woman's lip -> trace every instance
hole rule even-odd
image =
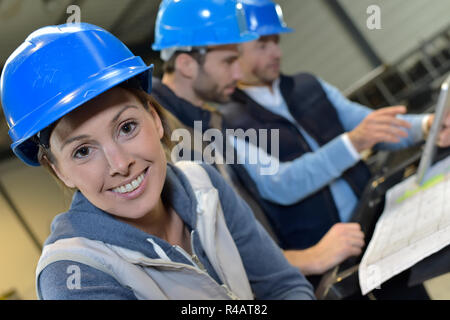
[[[139,187],[134,190],[130,192],[122,193],[112,191],[112,189],[108,191],[113,193],[115,196],[129,200],[131,200],[140,196],[145,190],[147,185],[148,179],[148,175],[150,167],[147,168],[147,169],[143,171],[145,174],[143,179]]]
[[[142,173],[146,172],[148,168],[146,168],[146,169],[142,171],[133,178],[128,179],[128,180],[123,182],[119,185],[108,189],[108,191],[110,191],[116,188],[118,188],[122,186],[125,186],[135,180],[141,175],[142,175]]]

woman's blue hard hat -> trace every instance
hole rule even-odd
[[[0,86],[3,111],[9,127],[9,134],[12,140],[11,147],[16,156],[28,165],[39,166],[37,155],[39,147],[35,137],[41,131],[76,108],[111,88],[133,77],[138,77],[143,89],[150,94],[151,88],[151,76],[153,65],[147,66],[141,58],[133,54],[120,40],[104,29],[87,23],[73,23],[44,27],[33,32],[11,55],[7,60],[2,71]]]

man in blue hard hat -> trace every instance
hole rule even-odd
[[[154,95],[161,104],[180,120],[179,124],[173,127],[183,126],[189,129],[194,129],[193,121],[199,121],[202,127],[197,130],[202,135],[207,129],[220,126],[220,117],[218,112],[212,107],[212,103],[223,103],[228,101],[242,75],[238,61],[239,53],[238,44],[246,41],[255,40],[258,36],[254,33],[250,33],[246,27],[244,13],[241,5],[238,1],[198,0],[185,0],[177,1],[169,0],[161,3],[157,16],[155,30],[155,40],[152,46],[153,50],[160,51],[161,58],[164,62],[162,80],[154,79],[153,90]],[[203,145],[199,147],[193,143],[191,152],[201,155],[200,160],[209,160],[203,158]],[[187,20],[186,12],[190,13]]]
[[[405,106],[389,107],[374,111],[348,100],[334,87],[310,74],[303,73],[292,76],[280,75],[281,51],[279,46],[280,34],[292,32],[284,23],[280,6],[270,0],[242,0],[249,28],[260,35],[259,39],[242,45],[240,59],[243,75],[237,89],[232,96],[232,102],[221,107],[226,128],[276,128],[280,130],[280,140],[279,151],[280,169],[276,175],[261,176],[243,160],[245,171],[240,165],[236,170],[244,181],[251,193],[257,197],[273,226],[287,257],[294,263],[296,258],[292,253],[319,243],[324,235],[336,226],[355,225],[348,222],[362,192],[370,177],[369,168],[361,161],[360,152],[374,146],[387,149],[397,149],[406,147],[422,141],[433,121],[433,115],[399,115],[406,112]],[[449,128],[441,132],[441,146],[449,146]],[[242,150],[243,141],[235,141],[237,150]],[[360,248],[360,242],[354,239],[355,247]]]

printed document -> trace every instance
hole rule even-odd
[[[450,244],[450,156],[434,165],[428,170],[422,185],[417,184],[415,175],[411,176],[387,191],[386,195],[385,208],[376,225],[373,236],[359,266],[359,280],[362,293],[364,295],[375,289],[380,287],[382,283]]]

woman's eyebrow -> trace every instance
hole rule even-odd
[[[72,137],[66,140],[62,145],[60,149],[62,151],[63,148],[67,145],[75,141],[84,139],[89,138],[89,135],[81,135],[73,137]],[[125,112],[127,109],[132,108],[138,109],[138,107],[134,105],[126,105],[113,117],[110,123],[113,123],[117,121],[123,112]]]
[[[61,152],[63,148],[67,145],[75,141],[85,139],[90,137],[87,135],[80,135],[78,136],[72,137],[68,139],[61,145],[60,150]]]
[[[117,121],[122,113],[127,110],[127,109],[132,108],[138,109],[138,107],[134,105],[127,105],[125,106],[112,118],[111,123],[113,123]]]

